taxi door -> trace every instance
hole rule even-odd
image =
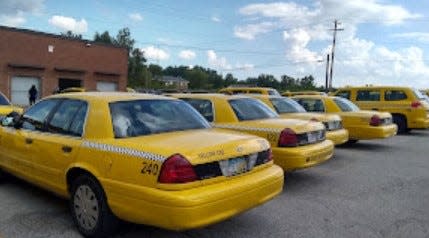
[[[39,102],[27,110],[23,115],[20,121],[20,125],[17,129],[13,127],[3,127],[0,140],[2,157],[6,158],[6,163],[10,164],[10,168],[20,176],[25,178],[30,179],[34,176],[34,148],[32,134],[40,132],[44,130],[45,121],[51,112],[58,104],[61,101],[57,99],[50,99]]]
[[[65,174],[67,168],[74,160],[79,151],[82,140],[83,129],[87,111],[87,106],[86,102],[79,100],[64,100],[58,108],[51,114],[46,123],[46,131],[38,133],[33,133],[33,147],[34,168],[37,178],[42,186],[46,186],[60,193],[65,192],[67,188]]]
[[[27,140],[28,136],[26,131],[18,129],[16,129],[12,126],[5,126],[1,128],[0,135],[0,164],[6,168],[22,176],[28,174],[31,170],[31,163],[25,159],[28,155],[30,145]]]

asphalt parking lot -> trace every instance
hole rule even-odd
[[[429,131],[414,131],[410,134],[398,136],[385,140],[361,142],[352,146],[337,148],[335,158],[317,167],[292,173],[286,175],[284,191],[281,195],[268,203],[224,222],[206,228],[179,233],[140,225],[124,224],[116,237],[363,237],[367,238],[378,237],[429,237]],[[0,183],[0,237],[6,238],[19,237],[80,237],[73,225],[68,210],[66,201],[17,179],[12,178]]]

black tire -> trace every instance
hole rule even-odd
[[[5,179],[6,175],[7,174],[0,169],[0,182]]]
[[[71,187],[70,208],[73,220],[81,234],[86,237],[96,238],[107,237],[114,234],[118,225],[118,219],[113,214],[108,206],[105,194],[100,184],[94,177],[87,175],[80,175],[72,182]]]
[[[352,145],[357,143],[358,141],[359,140],[355,140],[351,139],[349,140],[344,144],[348,145]]]
[[[398,129],[398,131],[397,129],[398,134],[403,134],[408,132],[407,123],[407,121],[405,117],[401,115],[393,115],[393,122],[397,125]]]

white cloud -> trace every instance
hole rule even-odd
[[[239,11],[244,17],[243,25],[235,26],[235,36],[244,39],[251,40],[263,34],[275,31],[282,31],[285,49],[285,57],[288,62],[296,62],[290,66],[285,66],[289,75],[296,77],[313,74],[320,85],[324,83],[325,63],[314,63],[322,59],[326,60],[326,56],[331,50],[332,31],[326,30],[332,27],[332,19],[340,19],[343,23],[339,26],[345,29],[338,34],[334,66],[333,85],[337,86],[370,84],[403,85],[411,85],[415,87],[429,87],[429,67],[423,50],[416,46],[392,49],[369,40],[364,39],[358,36],[358,28],[360,24],[365,23],[379,24],[387,28],[393,25],[399,25],[408,20],[420,18],[421,15],[413,13],[399,5],[392,4],[379,0],[356,0],[352,1],[334,0],[314,0],[312,5],[305,5],[298,2],[282,2],[262,4],[251,4],[243,7]],[[391,38],[406,39],[411,39],[415,41],[429,42],[429,33],[423,32],[408,32],[389,35]],[[328,46],[320,49],[321,44]],[[271,22],[263,26],[264,22]],[[240,29],[239,34],[236,29]],[[314,44],[317,40],[319,44]]]
[[[234,69],[249,71],[253,69],[254,69],[255,65],[253,64],[248,63],[242,64],[238,63],[236,64]]]
[[[372,22],[387,25],[395,25],[403,23],[405,20],[418,18],[423,16],[411,13],[400,5],[384,4],[377,0],[355,0],[351,1],[337,0],[315,0],[311,8],[292,2],[284,2],[266,3],[250,4],[239,9],[239,13],[246,17],[258,19],[263,18],[270,19],[271,24],[261,23],[251,23],[239,26],[235,26],[234,35],[239,38],[250,40],[261,34],[267,33],[277,29],[286,29],[301,28],[307,25],[315,26],[320,28],[324,24],[314,24],[318,22],[329,22],[333,19],[342,19],[353,24],[365,22]]]
[[[213,22],[221,22],[221,19],[220,18],[216,16],[212,16],[211,19]]]
[[[22,13],[19,13],[19,14],[12,16],[6,16],[0,15],[0,25],[4,25],[8,26],[15,27],[19,26],[25,23],[26,21],[26,19],[24,18]]]
[[[141,49],[144,53],[144,57],[145,57],[152,60],[166,60],[170,58],[170,57],[169,53],[168,53],[162,49],[154,47],[155,46],[149,46]]]
[[[26,22],[25,15],[29,13],[31,14],[35,14],[42,10],[44,6],[43,4],[44,0],[0,0],[0,25],[5,25],[15,27],[21,25]]]
[[[274,23],[270,22],[264,22],[255,24],[250,24],[243,26],[236,26],[234,29],[234,34],[236,37],[248,40],[251,40],[255,38],[255,36],[260,34],[269,32],[270,31],[275,28]]]
[[[194,59],[196,57],[196,53],[194,51],[188,50],[182,50],[179,54],[179,56],[181,59],[190,60]]]
[[[88,25],[85,19],[77,20],[73,18],[64,16],[54,15],[49,19],[49,23],[54,26],[64,31],[71,31],[75,33],[83,33],[87,32],[88,28]]]
[[[390,36],[394,38],[407,39],[411,39],[426,43],[429,42],[429,32],[407,32],[403,33],[399,33],[393,34]]]
[[[137,13],[131,13],[130,15],[129,13],[129,18],[134,21],[138,22],[143,20],[143,16],[142,18],[141,14]]]
[[[229,64],[228,63],[225,57],[218,57],[215,51],[213,50],[208,50],[207,53],[208,60],[208,64],[213,67],[215,67],[223,70],[227,70],[232,69],[231,65]]]
[[[306,30],[302,29],[294,29],[289,32],[285,31],[283,33],[283,38],[287,43],[287,49],[286,54],[287,58],[296,62],[303,61],[314,62],[323,57],[319,55],[315,52],[313,52],[306,48],[311,39],[310,34]]]

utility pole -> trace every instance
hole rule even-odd
[[[342,28],[338,28],[338,25],[342,24],[337,20],[335,20],[334,23],[334,29],[330,29],[333,30],[333,42],[331,52],[331,63],[330,67],[329,84],[329,90],[333,89],[332,88],[332,81],[333,73],[334,57],[335,51],[336,37],[337,31],[341,31],[345,30]]]
[[[329,75],[330,59],[330,54],[327,54],[326,63],[326,68],[325,83],[325,92],[328,93],[329,91]]]

